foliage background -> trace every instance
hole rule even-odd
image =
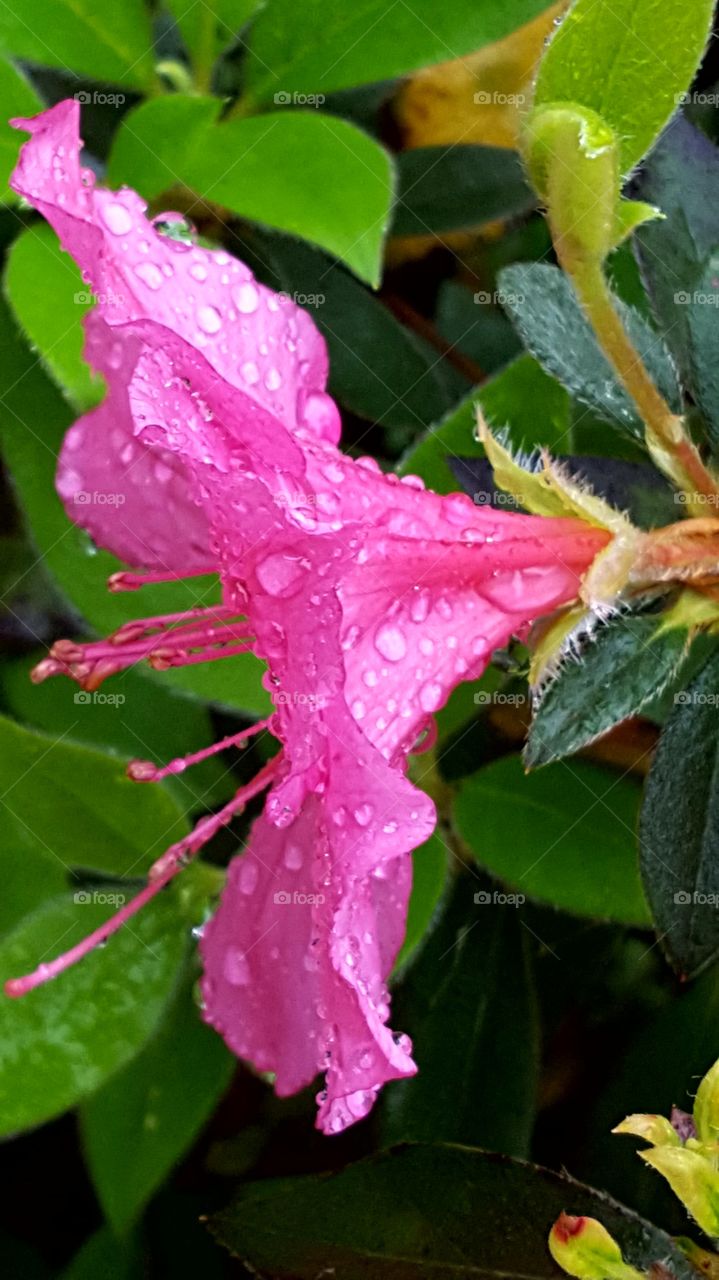
[[[629,720],[582,755],[524,776],[519,756],[529,715],[525,656],[505,653],[479,684],[459,691],[441,714],[432,781],[445,800],[447,822],[417,858],[409,933],[396,983],[396,1025],[411,1029],[422,1071],[416,1080],[389,1085],[373,1119],[332,1141],[313,1131],[313,1093],[279,1104],[198,1020],[192,934],[213,904],[228,857],[241,845],[241,822],[213,844],[208,858],[122,936],[60,981],[25,1001],[0,1006],[0,1207],[4,1275],[134,1278],[250,1274],[215,1243],[199,1217],[223,1210],[242,1181],[339,1169],[405,1139],[461,1143],[569,1170],[663,1227],[684,1230],[683,1213],[632,1153],[606,1135],[628,1110],[667,1112],[716,1056],[717,937],[703,944],[693,984],[681,984],[666,962],[652,925],[636,858],[641,786],[674,693],[706,659],[707,649],[652,651],[642,718]],[[148,200],[152,214],[178,209],[208,243],[222,244],[307,307],[326,336],[348,449],[411,469],[443,492],[464,481],[477,491],[477,474],[459,459],[482,454],[472,437],[474,402],[520,446],[643,464],[630,408],[597,362],[572,300],[553,266],[550,237],[514,148],[534,68],[561,7],[540,0],[448,0],[414,5],[277,0],[12,0],[0,11],[0,121],[76,94],[83,103],[83,133],[93,168],[115,186],[127,181]],[[230,732],[265,709],[253,659],[159,676],[135,669],[89,700],[65,681],[32,687],[27,673],[55,637],[106,632],[147,602],[107,594],[113,561],[68,522],[53,491],[54,458],[63,432],[103,392],[80,359],[87,288],[51,233],[6,187],[20,135],[0,127],[0,966],[5,977],[68,945],[109,912],[113,894],[130,891],[165,844],[250,774],[265,748],[140,790],[123,778],[133,755],[158,761]],[[632,247],[621,247],[610,261],[614,288],[645,320],[652,360],[671,384],[673,370],[652,327],[649,304]],[[715,142],[717,53],[709,51],[683,114]],[[323,1183],[299,1193],[306,1239],[320,1241],[328,1209]],[[507,1191],[529,1239],[552,1221],[522,1190]],[[476,1194],[474,1232],[497,1233],[492,1178]],[[638,481],[653,523],[678,517],[670,494]],[[385,1187],[380,1161],[353,1193],[358,1216]],[[433,1162],[416,1175],[443,1185],[451,1200],[467,1184]],[[269,1203],[294,1274],[292,1215]],[[613,649],[597,688],[619,690]],[[532,1275],[555,1275],[549,1260],[531,1253]],[[716,708],[694,732],[716,741]],[[634,622],[643,644],[652,642],[652,619]],[[435,1185],[441,1234],[449,1211]]]

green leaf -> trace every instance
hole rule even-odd
[[[126,0],[116,7],[105,6],[96,0],[34,0],[30,22],[19,0],[0,6],[0,50],[13,57],[19,57],[42,65],[80,73],[97,81],[143,89],[151,86],[153,75],[153,40],[148,11],[141,0]],[[119,106],[126,100],[120,96]]]
[[[691,384],[697,405],[705,419],[707,439],[715,453],[719,448],[719,373],[716,356],[717,307],[719,303],[719,254],[715,254],[705,263],[697,282],[697,288],[685,297],[688,311],[687,317],[691,364]]]
[[[531,449],[541,443],[556,451],[566,438],[569,428],[569,399],[562,387],[546,374],[535,360],[526,355],[518,358],[480,388],[476,389],[448,416],[434,425],[402,459],[400,473],[420,475],[431,488],[442,493],[456,492],[457,482],[447,462],[447,454],[459,459],[468,455],[483,456],[483,449],[475,437],[477,405],[481,406],[488,423],[495,428],[508,427],[512,445],[518,449]]]
[[[99,403],[103,393],[103,380],[92,372],[81,356],[84,339],[82,318],[90,308],[92,296],[82,279],[80,272],[68,254],[62,252],[55,233],[49,225],[42,223],[23,230],[8,252],[4,284],[11,306],[27,339],[39,353],[51,374],[77,410],[85,410]]]
[[[639,440],[643,440],[644,428],[633,403],[619,382],[597,342],[592,329],[581,308],[569,279],[559,268],[546,264],[513,265],[500,273],[500,283],[504,304],[527,348],[547,372],[556,378],[577,399],[601,417]],[[663,394],[677,410],[680,406],[679,393],[673,366],[661,339],[639,315],[619,305],[633,342]]]
[[[412,853],[413,867],[412,888],[409,901],[405,938],[395,964],[395,971],[401,969],[425,936],[438,905],[447,880],[447,848],[436,831],[427,842]]]
[[[30,681],[30,671],[42,655],[37,653],[32,658],[6,662],[0,666],[0,690],[5,705],[15,718],[48,734],[116,753],[124,759],[139,758],[165,763],[179,755],[189,754],[215,741],[216,737],[207,708],[197,701],[181,696],[171,687],[143,673],[142,668],[132,668],[120,673],[105,687],[100,696],[82,703],[75,701],[78,686],[69,679],[52,679],[37,685]],[[221,756],[200,763],[168,781],[168,787],[187,811],[208,806],[229,797],[235,775],[226,773]]]
[[[143,103],[122,122],[110,159],[109,172],[111,183],[126,182],[150,199],[166,187],[168,173],[204,198],[225,206],[240,216],[279,229],[316,244],[343,260],[359,277],[376,286],[380,281],[383,240],[389,223],[393,186],[391,161],[384,149],[359,129],[338,118],[310,111],[279,111],[259,117],[232,120],[218,125],[208,123],[209,100],[174,97]],[[173,122],[171,104],[179,116]]]
[[[61,1272],[60,1280],[96,1280],[100,1277],[104,1280],[142,1280],[145,1270],[138,1241],[131,1238],[120,1241],[109,1228],[102,1228],[89,1238],[72,1260],[66,1269]]]
[[[32,116],[42,109],[43,104],[31,86],[12,63],[0,58],[0,200],[17,198],[8,189],[8,179],[17,162],[18,150],[18,132],[8,124],[10,119],[17,116]]]
[[[165,0],[177,22],[187,49],[194,62],[200,48],[207,42],[210,58],[213,62],[224,48],[231,44],[256,10],[261,0],[213,0],[212,4],[199,3],[189,6],[185,0]],[[208,23],[210,28],[209,37],[206,31]]]
[[[650,922],[637,867],[635,836],[641,792],[636,783],[583,761],[555,764],[539,774],[524,776],[520,756],[507,756],[485,767],[461,783],[454,810],[458,830],[479,864],[518,892],[579,915],[641,925]]]
[[[662,945],[675,969],[690,977],[711,962],[719,952],[719,738],[719,657],[716,652],[686,689],[675,695],[675,707],[662,734],[647,782],[640,829],[641,865],[645,889]]]
[[[602,626],[583,646],[581,652],[568,660],[542,694],[532,718],[525,755],[526,767],[535,768],[579,751],[619,722],[639,713],[644,706],[674,680],[687,654],[689,639],[687,631],[679,627],[663,629],[661,616],[629,616],[617,617]]]
[[[700,62],[711,31],[713,0],[697,0],[689,6],[682,0],[610,0],[576,0],[555,33],[541,61],[535,92],[535,106],[572,102],[595,111],[613,129],[619,141],[621,169],[625,175],[642,158],[676,109],[678,98],[689,86]]]
[[[0,1031],[4,1052],[0,1109],[0,1133],[8,1134],[58,1115],[94,1090],[138,1052],[154,1028],[171,993],[186,944],[188,919],[180,909],[181,895],[172,887],[144,909],[128,927],[57,979],[19,999],[0,999]],[[115,907],[76,894],[53,899],[43,905],[0,942],[0,980],[20,976],[76,944],[112,913]]]
[[[163,786],[142,786],[127,779],[124,762],[95,750],[24,728],[12,721],[0,716],[0,822],[10,842],[19,837],[66,869],[86,868],[124,876],[141,876],[167,846],[188,829],[177,804]]]
[[[487,0],[468,9],[463,0],[448,0],[439,7],[430,0],[414,0],[412,6],[401,4],[389,7],[380,0],[360,0],[349,9],[344,0],[307,0],[300,8],[290,0],[271,0],[258,15],[251,35],[248,65],[248,92],[250,99],[265,100],[279,94],[326,94],[334,90],[389,79],[440,61],[461,57],[504,37],[546,8],[545,0]]]
[[[113,556],[97,550],[81,530],[70,523],[55,492],[56,458],[66,430],[74,416],[18,335],[4,300],[0,297],[0,441],[34,541],[43,563],[81,614],[101,633],[108,633],[130,619],[213,604],[220,590],[214,581],[200,579],[131,593],[113,594],[107,590],[107,578],[121,566]],[[266,714],[272,705],[261,683],[262,666],[250,653],[223,662],[160,673],[162,682],[188,692],[259,715]]]
[[[477,877],[465,874],[457,877],[446,907],[401,984],[392,1004],[395,1025],[411,1028],[414,1055],[421,1068],[417,1077],[389,1084],[385,1092],[383,1138],[387,1141],[461,1141],[519,1156],[527,1154],[534,1120],[539,1057],[538,1028],[527,935],[513,906],[483,905],[476,900],[485,887]],[[480,1100],[492,1098],[491,1107]]]
[[[85,1151],[93,1182],[106,1215],[118,1233],[124,1232],[193,1142],[228,1084],[236,1063],[219,1036],[203,1022],[189,984],[184,984],[161,1024],[142,1052],[102,1087],[82,1108],[82,1129]]]
[[[5,837],[0,843],[0,878],[3,888],[0,904],[0,935],[4,935],[16,926],[18,922],[44,902],[67,888],[68,880],[67,870],[53,854],[44,850],[20,824],[16,823],[11,827],[4,819],[4,812],[0,819],[0,834],[4,829]]]
[[[604,1195],[570,1179],[532,1165],[466,1147],[439,1144],[400,1146],[347,1167],[338,1173],[246,1183],[230,1207],[211,1218],[214,1235],[251,1268],[269,1273],[278,1280],[315,1280],[323,1269],[334,1268],[343,1280],[471,1280],[557,1280],[558,1272],[546,1246],[549,1229],[562,1211],[599,1218],[620,1244],[627,1261],[648,1270],[652,1262],[663,1262],[679,1280],[689,1280],[696,1275],[673,1241],[665,1234]],[[489,1104],[478,1097],[477,1106]]]
[[[401,152],[397,159],[398,187],[391,234],[400,236],[417,235],[474,227],[488,221],[524,213],[536,205],[536,197],[527,182],[517,153],[506,148],[456,144],[446,147],[418,147]]]
[[[330,359],[330,392],[348,409],[367,420],[386,426],[424,428],[447,411],[453,402],[444,383],[437,352],[426,347],[396,319],[390,310],[345,270],[308,245],[274,235],[262,236],[258,255],[261,264],[271,264],[272,285],[288,293],[308,309],[327,342]]]

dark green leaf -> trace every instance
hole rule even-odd
[[[416,235],[473,227],[485,222],[526,212],[536,204],[536,196],[528,185],[518,154],[506,148],[456,144],[448,147],[418,147],[400,153],[397,163],[398,187],[391,233],[399,236]]]
[[[644,1270],[660,1260],[680,1280],[691,1280],[696,1274],[669,1237],[601,1193],[545,1169],[457,1145],[408,1145],[392,1149],[333,1174],[269,1180],[247,1184],[230,1207],[210,1220],[217,1238],[250,1265],[279,1279],[313,1280],[330,1266],[342,1280],[473,1280],[560,1280],[563,1275],[549,1256],[546,1236],[562,1211],[598,1217],[621,1245],[628,1262]]]
[[[213,61],[225,47],[231,44],[258,7],[260,0],[213,0],[212,4],[199,3],[190,5],[184,0],[166,0],[169,8],[175,17],[192,60],[197,65],[199,52],[206,50],[209,61]]]
[[[124,1232],[197,1136],[231,1077],[235,1062],[220,1037],[204,1023],[188,984],[184,984],[146,1048],[97,1092],[82,1108],[82,1127],[85,1149],[93,1181],[106,1215],[118,1233]]]
[[[675,695],[675,708],[664,729],[647,782],[641,822],[641,863],[644,885],[663,948],[678,972],[691,976],[703,968],[719,953],[719,741],[719,657],[715,654],[685,690]]]
[[[412,473],[421,476],[429,486],[439,492],[448,493],[456,490],[456,480],[446,460],[449,453],[460,459],[468,454],[483,456],[483,449],[475,439],[476,409],[479,404],[490,425],[499,428],[508,426],[514,448],[530,449],[541,443],[553,450],[565,438],[569,427],[569,398],[554,379],[546,375],[536,361],[527,356],[521,356],[480,388],[471,393],[456,410],[432,427],[404,457],[400,469],[402,473]]]
[[[554,764],[541,773],[524,776],[519,756],[507,756],[485,767],[461,783],[455,803],[455,818],[460,834],[480,865],[521,893],[580,915],[633,924],[648,924],[649,916],[642,892],[637,861],[635,836],[641,792],[635,782],[583,761]]]
[[[546,371],[558,379],[572,395],[601,417],[639,440],[643,439],[644,428],[632,401],[618,382],[580,306],[568,277],[559,268],[546,264],[516,265],[505,269],[500,275],[502,299],[526,346]],[[679,393],[673,367],[661,339],[638,314],[620,306],[631,338],[665,397],[675,409],[679,409]]]
[[[425,935],[435,912],[447,880],[447,850],[439,835],[435,832],[427,842],[413,852],[413,874],[404,941],[395,964],[395,970],[400,969],[413,953]]]
[[[486,887],[476,876],[458,876],[442,915],[409,970],[393,1001],[393,1023],[411,1029],[418,1076],[386,1086],[383,1137],[388,1141],[460,1141],[519,1156],[527,1155],[534,1120],[538,1067],[538,1031],[527,935],[514,906],[476,902]]]
[[[19,57],[43,65],[81,73],[98,81],[144,89],[151,84],[153,75],[152,38],[148,11],[141,0],[123,0],[123,4],[112,7],[98,4],[98,0],[34,0],[31,16],[18,0],[0,6],[0,49],[12,57]],[[119,106],[126,100],[119,94]]]
[[[19,140],[18,132],[8,123],[11,118],[19,116],[31,116],[42,109],[42,103],[30,85],[12,63],[0,58],[0,199],[6,199],[10,194],[7,186],[8,178],[17,161]],[[0,16],[0,28],[3,21]]]
[[[49,851],[44,850],[20,822],[10,824],[4,811],[0,810],[0,832],[3,837],[0,843],[0,878],[3,888],[0,904],[0,935],[6,934],[42,903],[62,892],[68,885],[67,868]]]
[[[544,54],[537,79],[535,106],[568,102],[588,107],[599,114],[614,130],[619,141],[622,173],[627,174],[648,150],[676,108],[678,97],[688,88],[700,62],[711,31],[713,0],[696,0],[689,6],[682,0],[625,0],[618,6],[615,0],[576,0]]]
[[[509,34],[547,7],[543,0],[483,0],[482,4],[468,8],[464,0],[446,0],[440,7],[430,0],[414,0],[411,7],[403,3],[389,7],[381,0],[360,0],[349,9],[344,0],[307,0],[299,9],[293,0],[271,0],[258,16],[251,35],[251,55],[248,61],[249,98],[277,101],[277,94],[326,94],[333,90],[390,79],[430,64],[464,56]]]
[[[706,352],[709,333],[715,332],[716,308],[695,298],[717,293],[712,280],[705,280],[708,261],[719,245],[719,149],[702,133],[680,116],[661,138],[633,185],[633,194],[660,207],[666,218],[640,226],[634,239],[643,277],[648,289],[655,318],[676,361],[685,383],[706,414],[713,447],[719,446],[719,419],[716,415],[716,358]]]
[[[703,268],[694,291],[686,296],[687,316],[692,367],[690,384],[697,404],[704,417],[709,441],[715,452],[719,447],[719,370],[716,357],[717,311],[719,304],[719,254],[713,254]]]
[[[108,1228],[101,1228],[96,1234],[90,1237],[61,1274],[60,1280],[125,1280],[143,1280],[145,1270],[137,1240],[131,1239],[118,1240],[117,1236]]]
[[[13,311],[28,340],[38,351],[51,374],[78,410],[90,408],[103,397],[103,380],[92,373],[82,357],[84,339],[82,319],[90,307],[92,296],[73,260],[60,250],[56,234],[49,225],[43,223],[24,230],[13,244],[8,255],[5,276],[5,288]]]
[[[121,876],[140,876],[170,843],[188,829],[178,806],[163,786],[140,786],[127,779],[124,762],[95,750],[24,728],[10,720],[0,717],[0,818],[11,839],[19,828],[35,846],[65,867],[91,868]]]
[[[337,264],[309,246],[284,238],[268,235],[260,239],[260,261],[272,265],[272,283],[307,308],[327,341],[330,358],[330,390],[345,407],[367,420],[389,426],[423,428],[448,410],[452,403],[440,373],[440,361],[436,351],[425,348],[373,294]]]
[[[137,1053],[154,1028],[171,993],[186,944],[189,919],[180,909],[181,895],[173,888],[159,897],[116,936],[59,978],[19,999],[0,999],[0,1032],[4,1053],[0,1107],[0,1132],[6,1134],[42,1122],[76,1104]],[[0,981],[19,976],[75,945],[115,911],[115,906],[85,893],[56,898],[44,904],[0,942]],[[111,885],[104,898],[121,891]]]
[[[280,111],[260,117],[240,119],[217,125],[207,121],[211,100],[175,97],[144,103],[125,118],[117,136],[109,166],[111,182],[127,182],[149,198],[166,187],[168,173],[206,199],[225,206],[244,218],[277,228],[317,244],[342,260],[359,276],[375,286],[380,280],[383,243],[389,220],[393,183],[389,154],[362,131],[340,119],[311,111]]]
[[[686,656],[689,645],[688,632],[682,628],[662,629],[662,617],[629,615],[616,618],[601,627],[564,666],[542,694],[533,716],[525,756],[526,766],[534,768],[580,750],[616,724],[636,714],[675,678]]]

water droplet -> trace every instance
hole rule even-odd
[[[291,597],[300,590],[309,564],[300,558],[281,553],[273,553],[264,559],[256,568],[257,577],[263,589],[270,595],[276,597]]]
[[[264,386],[270,391],[276,391],[282,386],[282,378],[278,369],[272,366],[267,372],[264,379]]]
[[[286,848],[284,856],[284,865],[290,870],[298,870],[302,867],[303,861],[303,852],[300,846],[294,843],[289,843]]]
[[[366,707],[364,702],[360,699],[355,699],[351,705],[351,712],[354,718],[359,721],[365,717],[366,713]]]
[[[239,311],[243,314],[250,314],[256,311],[259,305],[260,295],[256,286],[251,281],[247,281],[231,289],[231,295]]]
[[[377,629],[374,639],[375,646],[380,654],[389,661],[397,662],[403,659],[407,651],[407,645],[405,637],[402,631],[395,623],[383,623]]]
[[[254,385],[260,380],[260,373],[257,364],[251,360],[243,363],[240,369],[241,376],[248,385]]]
[[[197,311],[197,323],[205,334],[212,335],[218,332],[222,326],[222,319],[219,312],[216,307],[208,304],[199,307]]]
[[[132,216],[126,207],[118,202],[113,202],[102,205],[101,214],[107,228],[115,235],[123,235],[130,231],[133,225]]]
[[[204,282],[207,278],[207,270],[203,263],[199,262],[195,262],[190,267],[190,274],[192,278],[199,282]]]
[[[365,827],[371,822],[374,812],[374,808],[371,803],[365,802],[354,809],[354,817],[359,826]]]
[[[248,896],[252,895],[256,889],[259,877],[259,867],[257,862],[252,858],[247,857],[242,861],[239,874],[239,886],[242,893]]]
[[[224,977],[233,986],[247,986],[251,979],[250,967],[244,952],[237,948],[231,946],[226,953],[223,967]]]
[[[443,692],[442,686],[436,682],[428,682],[419,689],[419,700],[422,710],[428,713],[434,712],[440,705],[442,700]]]

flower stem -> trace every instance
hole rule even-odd
[[[648,448],[657,465],[689,495],[688,510],[698,514],[707,510],[700,496],[719,494],[719,484],[705,466],[696,448],[685,432],[683,419],[673,412],[655,385],[640,355],[634,346],[617,311],[614,297],[599,259],[572,255],[559,236],[554,241],[560,263],[573,281],[584,309],[602,349],[634,403],[645,425]],[[691,500],[691,494],[697,495],[696,501]]]
[[[196,88],[201,93],[209,93],[211,89],[212,73],[214,62],[214,53],[217,22],[216,0],[203,0],[201,17],[199,25],[197,48],[193,59]]]

